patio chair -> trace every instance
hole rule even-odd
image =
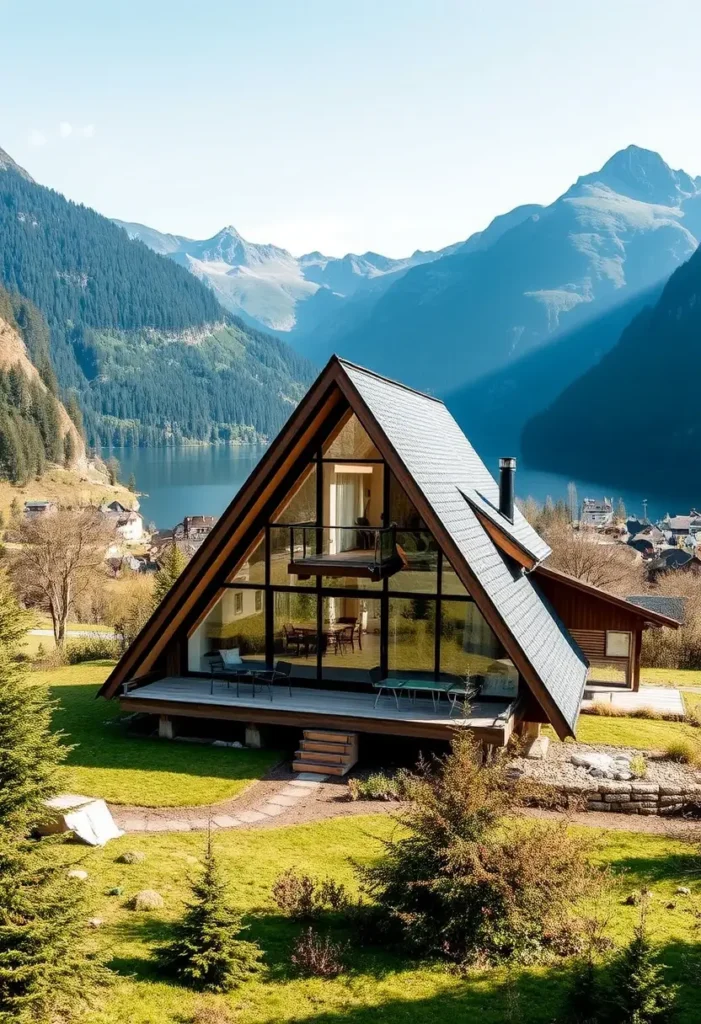
[[[226,665],[222,651],[212,651],[207,654],[207,658],[210,666],[210,696],[214,691],[214,685],[215,679],[220,679],[227,682],[227,690],[232,682],[238,683],[241,672],[245,670],[245,663],[239,658],[237,663],[230,655],[231,664]]]
[[[295,628],[293,624],[283,624],[283,635],[286,651],[289,652],[292,645],[295,645],[295,652],[298,657],[300,654],[300,646],[304,639],[300,631]]]
[[[449,717],[452,717],[455,710],[459,707],[463,708],[463,713],[471,701],[479,695],[480,687],[482,680],[474,677],[468,677],[461,680],[456,679],[454,682],[448,684],[445,691],[447,697],[450,703],[450,708]]]
[[[357,637],[359,649],[362,650],[361,628],[356,616],[349,616],[345,617],[339,617],[336,621],[340,624],[347,625],[350,627],[347,634],[351,645],[351,649],[354,650],[354,642]]]

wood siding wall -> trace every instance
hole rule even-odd
[[[585,594],[564,582],[542,575],[538,580],[538,587],[553,606],[559,617],[587,658],[594,661],[627,664],[628,685],[637,691],[639,684],[639,663],[641,644],[642,622],[639,615],[631,613],[593,595]],[[632,633],[630,657],[626,659],[606,658],[606,631],[619,631]]]

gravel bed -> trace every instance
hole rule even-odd
[[[598,752],[614,756],[622,754],[632,757],[641,754],[640,750],[603,745],[566,743],[568,744],[551,744],[545,761],[534,760],[518,757],[511,760],[510,764],[521,771],[524,777],[549,785],[578,784],[596,791],[599,787],[600,780],[592,777],[586,768],[574,765],[570,761],[572,754]],[[659,753],[643,753],[647,766],[646,773],[642,780],[665,785],[701,785],[701,771],[691,766],[664,760]]]

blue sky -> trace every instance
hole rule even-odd
[[[0,144],[38,180],[108,215],[203,239],[231,222],[250,240],[280,244],[298,254],[316,248],[333,255],[371,249],[395,256],[445,245],[484,227],[493,216],[523,202],[550,202],[580,174],[597,169],[613,152],[632,142],[659,151],[670,164],[701,175],[701,63],[698,59],[701,3],[680,0],[671,7],[655,0],[527,0],[485,3],[402,0],[278,0],[189,2],[153,0],[0,0],[2,34]]]

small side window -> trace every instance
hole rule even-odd
[[[607,631],[606,636],[606,656],[611,657],[629,657],[631,644],[631,635],[629,632]]]

